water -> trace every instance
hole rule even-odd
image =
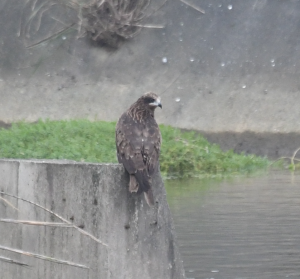
[[[262,177],[242,178],[226,181],[202,181],[192,180],[187,183],[182,181],[170,181],[166,184],[170,207],[173,214],[178,242],[188,278],[203,279],[207,278],[222,279],[236,279],[257,278],[261,279],[300,278],[300,175],[293,175],[289,172],[273,172]]]

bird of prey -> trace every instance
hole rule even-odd
[[[116,125],[116,144],[118,161],[123,164],[130,176],[129,189],[130,192],[144,193],[146,201],[150,206],[154,205],[154,201],[152,189],[152,176],[159,170],[159,158],[161,142],[161,134],[158,126],[154,118],[154,112],[157,107],[163,108],[162,107],[160,99],[155,93],[150,92],[143,95],[126,111],[122,114]]]

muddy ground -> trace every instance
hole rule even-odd
[[[300,133],[261,133],[247,132],[239,133],[227,132],[213,133],[201,132],[210,142],[214,143],[219,144],[222,150],[227,150],[231,149],[238,153],[244,152],[247,154],[253,154],[261,156],[265,156],[271,159],[276,159],[282,157],[291,157],[296,149],[300,147]]]

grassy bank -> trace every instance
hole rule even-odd
[[[98,121],[96,122],[91,122],[87,120],[74,120],[70,121],[40,121],[36,124],[20,123],[14,123],[10,129],[0,129],[0,158],[22,158],[27,159],[31,158],[44,159],[66,159],[89,162],[117,162],[116,158],[115,143],[115,123]],[[251,155],[237,154],[232,151],[223,152],[218,145],[210,143],[200,135],[193,132],[183,132],[178,129],[168,126],[160,125],[163,141],[161,155],[160,159],[161,171],[164,177],[182,177],[221,176],[244,173],[248,173],[259,169],[266,168],[270,163],[267,159]]]

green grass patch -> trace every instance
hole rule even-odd
[[[115,144],[115,122],[106,122],[100,121],[92,122],[87,120],[53,121],[48,120],[46,121],[39,121],[34,124],[26,123],[22,122],[18,123],[14,123],[10,129],[0,129],[0,158],[47,159],[68,159],[78,161],[106,163],[113,163],[117,162]],[[237,154],[232,151],[223,152],[218,145],[209,143],[206,139],[199,134],[194,132],[184,132],[178,129],[168,126],[161,125],[160,128],[162,133],[163,141],[160,160],[161,171],[164,177],[205,177],[224,176],[236,174],[247,173],[266,168],[270,163],[267,159],[253,155]]]

